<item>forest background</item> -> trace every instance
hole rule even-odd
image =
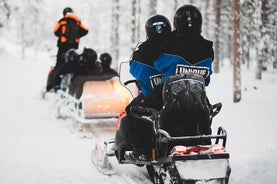
[[[85,47],[93,48],[98,53],[109,52],[113,58],[112,68],[118,69],[119,62],[128,61],[137,44],[145,40],[145,32],[144,27],[145,23],[150,16],[156,14],[161,14],[167,16],[173,25],[173,20],[174,14],[177,8],[185,4],[194,4],[202,11],[203,21],[202,33],[204,37],[214,42],[215,58],[213,67],[215,73],[219,73],[221,67],[229,62],[234,66],[234,101],[240,101],[241,95],[240,96],[241,64],[248,68],[256,67],[253,77],[257,79],[262,79],[262,74],[269,67],[277,68],[277,61],[276,57],[277,49],[276,45],[277,41],[277,1],[273,0],[205,0],[201,1],[193,0],[174,0],[170,1],[162,0],[127,0],[82,0],[78,1],[52,0],[0,0],[0,40],[5,39],[16,43],[22,46],[20,54],[24,60],[25,54],[25,50],[29,47],[35,47],[37,51],[42,50],[48,50],[53,57],[53,63],[57,51],[56,42],[57,38],[53,35],[53,27],[58,20],[62,17],[62,12],[65,6],[70,6],[81,19],[84,24],[89,28],[89,34],[81,39],[79,50],[81,50]]]

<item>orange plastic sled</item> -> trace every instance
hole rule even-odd
[[[118,77],[114,77],[110,79],[103,81],[88,81],[84,83],[83,88],[82,96],[81,96],[84,115],[88,118],[92,117],[116,117],[125,110],[126,106],[130,103],[133,98],[129,90],[123,86],[120,82]]]

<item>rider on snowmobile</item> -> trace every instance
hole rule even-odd
[[[66,7],[63,11],[63,18],[62,18],[58,21],[54,27],[54,33],[58,38],[57,45],[58,47],[57,60],[53,70],[54,71],[50,73],[48,77],[48,83],[47,81],[46,91],[50,91],[53,88],[59,88],[59,83],[60,85],[61,80],[56,80],[59,78],[56,76],[60,74],[60,70],[64,70],[63,67],[66,67],[65,64],[64,56],[66,52],[70,49],[78,49],[79,45],[80,38],[88,34],[88,28],[82,23],[81,22],[80,18],[74,14],[72,8],[68,7]],[[54,74],[54,76],[51,75]]]
[[[147,159],[151,153],[151,137],[152,131],[151,124],[143,123],[141,119],[137,119],[133,117],[130,108],[135,105],[153,108],[157,110],[162,110],[160,114],[160,127],[168,132],[172,136],[178,136],[204,134],[210,134],[209,117],[209,106],[208,99],[203,88],[201,98],[197,99],[200,105],[192,110],[190,109],[181,109],[177,106],[181,103],[186,103],[186,98],[175,106],[171,106],[173,109],[168,108],[162,109],[162,106],[167,107],[171,107],[163,103],[161,86],[169,76],[182,73],[196,72],[204,77],[206,87],[209,83],[212,72],[212,62],[214,58],[214,53],[212,47],[213,43],[205,39],[201,36],[202,16],[198,8],[192,5],[184,5],[177,10],[174,17],[174,23],[175,31],[169,31],[158,44],[150,38],[140,46],[138,50],[134,52],[132,60],[130,64],[130,73],[138,80],[142,93],[126,108],[127,116],[122,119],[120,129],[127,131],[127,135],[123,135],[122,131],[119,130],[116,135],[116,143],[118,147],[130,143],[128,148],[133,150],[128,153],[128,157],[132,157],[137,158],[141,156]],[[155,27],[163,20],[158,20],[151,23],[153,30],[158,34],[159,27]],[[146,33],[148,28],[146,23]],[[166,22],[170,25],[168,19]],[[210,144],[208,142],[203,144]]]
[[[169,41],[162,45],[159,58],[154,61],[154,68],[163,75],[162,82],[164,83],[168,77],[177,74],[187,73],[190,74],[199,74],[204,78],[205,84],[208,87],[210,80],[210,76],[212,73],[212,64],[214,57],[213,45],[212,41],[206,40],[201,36],[202,16],[198,8],[192,5],[184,5],[177,10],[174,17],[174,26],[177,34]],[[187,104],[188,102],[186,98],[182,99],[178,99],[179,107],[165,104],[160,116],[160,127],[168,132],[171,136],[179,136],[201,134],[210,134],[209,117],[209,102],[203,89],[203,98],[199,99],[199,107],[196,107],[192,113],[192,109],[188,109],[180,108],[181,104]],[[202,121],[203,126],[194,131],[192,131],[191,127],[195,126],[195,122],[197,122]],[[196,93],[191,90],[191,94]],[[187,111],[191,112],[185,115]],[[202,119],[196,119],[202,116]],[[202,112],[202,115],[198,114]]]
[[[108,53],[102,53],[99,58],[100,59],[103,71],[103,72],[101,73],[106,74],[113,76],[118,76],[118,74],[115,70],[111,68],[112,58],[110,54]]]
[[[140,45],[139,45],[138,49],[133,52],[132,58],[130,62],[130,72],[136,79],[139,85],[139,89],[143,92],[135,98],[126,108],[126,115],[121,121],[120,127],[116,134],[116,146],[122,148],[123,146],[125,150],[131,150],[128,155],[124,156],[131,158],[139,158],[145,160],[151,157],[151,152],[150,152],[152,145],[151,138],[152,134],[151,130],[153,129],[149,125],[142,122],[140,122],[144,120],[140,120],[133,117],[130,111],[130,107],[134,106],[138,106],[149,107],[159,110],[162,108],[162,100],[161,95],[162,87],[160,82],[162,77],[160,72],[157,71],[154,67],[153,61],[158,58],[160,45],[164,43],[172,37],[171,26],[169,20],[165,16],[161,15],[154,15],[148,19],[145,25],[147,40]],[[119,155],[120,157],[123,155]]]

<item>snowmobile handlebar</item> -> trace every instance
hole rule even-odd
[[[224,147],[226,146],[226,142],[227,136],[226,130],[221,127],[219,127],[218,130],[217,135],[203,135],[189,136],[175,137],[171,137],[168,132],[162,129],[159,129],[157,132],[159,136],[158,141],[161,142],[167,143],[170,142],[181,143],[185,143],[189,141],[202,140],[212,139],[216,139],[215,144],[218,144],[220,139],[222,139],[223,140],[222,145]]]
[[[222,107],[222,103],[217,103],[211,106],[210,114],[211,118],[215,117],[220,111]]]
[[[148,108],[140,106],[134,106],[130,107],[130,112],[132,116],[139,119],[146,120],[146,122],[152,123],[155,127],[153,128],[157,129],[159,127],[158,124],[158,115],[157,117],[158,112],[154,109],[152,108]]]
[[[127,84],[135,83],[138,89],[140,89],[138,81],[134,79],[135,80],[129,80],[125,82],[124,83],[125,86],[129,85]]]

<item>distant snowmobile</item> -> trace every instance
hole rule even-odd
[[[209,107],[209,117],[208,122],[200,118],[191,118],[187,119],[189,113],[197,111],[201,105],[198,100],[205,92],[204,79],[197,75],[187,74],[179,74],[168,78],[164,85],[163,94],[164,100],[166,100],[169,106],[178,104],[182,109],[180,113],[172,112],[175,116],[179,117],[180,124],[175,124],[175,128],[184,132],[184,135],[178,134],[177,136],[176,131],[170,129],[166,130],[161,128],[161,121],[160,117],[162,112],[158,112],[154,109],[137,106],[133,106],[130,111],[134,117],[145,120],[143,122],[149,124],[152,129],[152,136],[150,140],[153,144],[151,152],[151,159],[146,161],[138,159],[126,159],[126,155],[130,150],[128,145],[119,144],[118,135],[114,139],[106,140],[103,146],[96,141],[92,151],[92,161],[101,173],[109,175],[116,174],[116,170],[109,160],[110,157],[115,156],[119,164],[132,164],[140,166],[146,166],[148,172],[152,182],[156,184],[173,183],[195,184],[206,183],[213,183],[228,184],[231,171],[229,160],[229,154],[226,150],[226,145],[227,133],[223,127],[219,127],[216,135],[206,134],[201,134],[200,127],[206,127],[207,123],[209,130],[212,123],[212,119],[221,111],[222,104],[218,103]],[[117,130],[116,135],[120,134],[119,129],[121,117],[120,117],[117,124]],[[165,118],[166,122],[162,123],[174,124],[171,119]],[[184,100],[185,104],[179,104],[180,97]],[[190,135],[186,131],[186,127],[192,131]],[[166,116],[171,117],[170,111]]]
[[[111,75],[105,74],[97,76],[79,76],[75,77],[73,81],[70,80],[72,74],[68,74],[62,77],[61,85],[55,93],[58,97],[57,104],[58,113],[57,111],[57,117],[61,118],[65,118],[69,117],[74,119],[80,123],[87,124],[91,124],[101,122],[101,120],[106,120],[110,121],[114,126],[120,114],[131,101],[133,98],[132,93],[123,85],[122,85],[118,76]],[[54,90],[47,92],[53,94]],[[45,98],[46,93],[43,93],[43,98]]]
[[[93,123],[97,120],[115,118],[115,120],[130,102],[133,98],[131,94],[120,82],[118,77],[116,76],[110,78],[106,78],[105,76],[80,76],[75,80],[78,84],[74,87],[75,91],[73,94],[71,90],[67,91],[59,90],[60,99],[62,102],[59,109],[60,116],[67,116],[72,117],[81,123]]]

